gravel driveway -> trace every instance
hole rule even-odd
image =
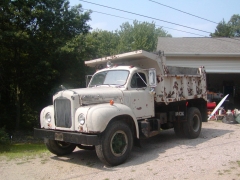
[[[8,161],[4,159],[0,159],[0,179],[22,179],[26,180],[31,179],[54,179],[59,180],[63,179],[98,180],[140,180],[161,179],[165,180],[180,179],[198,180],[222,179],[231,180],[236,179],[240,179],[240,124],[225,124],[220,122],[210,121],[204,124],[199,138],[191,140],[176,137],[173,130],[164,131],[158,136],[142,141],[142,148],[134,147],[130,157],[124,164],[114,167],[105,167],[97,157],[95,151],[89,151],[76,149],[70,156],[58,157],[49,153],[43,155],[32,159],[21,159]]]

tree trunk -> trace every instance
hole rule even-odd
[[[21,114],[20,111],[21,113],[20,98],[20,94],[21,92],[18,85],[16,87],[16,127],[15,127],[17,131],[19,129],[20,125]]]

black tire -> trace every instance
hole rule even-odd
[[[130,128],[126,123],[118,121],[109,124],[109,125],[103,134],[101,138],[101,143],[95,147],[96,149],[96,153],[98,157],[105,165],[112,166],[118,165],[123,163],[129,156],[131,152],[133,145],[133,138],[132,133]]]
[[[95,146],[93,145],[87,145],[79,144],[76,146],[80,149],[89,150],[95,150]]]
[[[174,125],[174,130],[175,134],[179,137],[184,137],[185,136],[184,132],[183,123],[181,123],[175,122]]]
[[[192,139],[197,138],[199,135],[201,131],[202,123],[202,119],[201,114],[198,108],[192,107],[188,109],[187,116],[187,122],[185,122],[183,126],[184,130],[184,134],[185,134],[187,138]]]
[[[57,155],[60,156],[66,155],[72,153],[73,151],[76,147],[76,145],[74,144],[69,143],[60,141],[53,140],[47,139],[45,140],[45,144],[50,152],[52,152],[52,153]]]

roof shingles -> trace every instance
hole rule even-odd
[[[162,50],[166,53],[177,53],[198,54],[205,54],[203,53],[212,54],[218,53],[225,54],[223,53],[231,54],[240,53],[240,38],[190,38],[177,38],[163,37],[159,37],[158,40],[157,50]]]

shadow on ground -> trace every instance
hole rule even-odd
[[[94,150],[91,151],[87,150],[83,150],[76,148],[74,152],[67,156],[57,157],[59,156],[52,156],[51,159],[62,162],[71,163],[78,164],[76,165],[83,166],[92,168],[103,169],[109,171],[114,171],[118,168],[134,166],[145,163],[149,161],[155,160],[161,156],[161,158],[168,157],[163,154],[168,150],[175,148],[179,148],[181,152],[173,154],[168,154],[168,156],[174,156],[180,153],[188,153],[190,149],[193,150],[199,150],[198,145],[203,145],[199,148],[208,148],[204,147],[204,143],[214,138],[217,138],[229,133],[233,132],[233,130],[228,130],[217,128],[216,129],[212,128],[202,128],[200,136],[196,139],[192,139],[180,138],[176,136],[173,130],[169,130],[163,131],[158,135],[148,139],[142,140],[141,141],[142,148],[137,147],[133,147],[132,153],[129,158],[125,163],[115,167],[105,167],[102,163],[98,158]]]

